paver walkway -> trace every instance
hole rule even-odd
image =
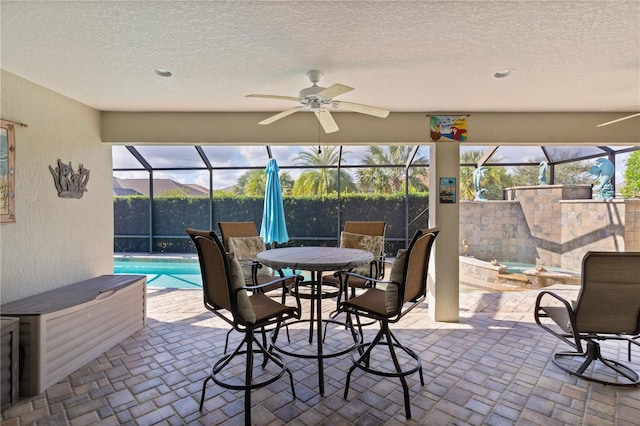
[[[287,380],[283,379],[253,393],[252,417],[256,425],[384,425],[407,424],[442,425],[583,425],[640,425],[640,388],[616,388],[580,380],[561,371],[549,359],[555,348],[570,349],[535,325],[532,312],[537,290],[503,293],[467,292],[460,295],[460,321],[456,323],[434,322],[428,319],[426,303],[393,326],[399,338],[422,356],[426,385],[421,387],[417,375],[408,378],[413,419],[405,420],[401,387],[396,380],[369,376],[359,371],[354,372],[348,400],[342,398],[346,374],[351,362],[348,355],[325,361],[325,396],[317,395],[316,363],[306,360],[286,358],[294,376],[297,398],[293,401]],[[148,289],[148,326],[41,394],[21,400],[2,414],[2,425],[50,425],[129,424],[134,425],[243,424],[243,393],[224,390],[209,381],[203,413],[198,411],[201,386],[213,361],[221,356],[228,325],[204,309],[200,290]],[[555,286],[556,291],[569,298],[577,294],[577,287]],[[620,359],[626,359],[626,348],[613,345],[606,352],[618,351]],[[635,350],[631,366],[640,371],[640,351]],[[365,330],[365,337],[373,334],[375,329]]]

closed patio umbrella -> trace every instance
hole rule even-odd
[[[260,235],[267,244],[280,243],[284,243],[289,240],[285,220],[281,186],[279,174],[279,168],[275,159],[270,159],[265,170],[267,176],[265,194],[263,213]]]

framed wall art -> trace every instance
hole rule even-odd
[[[432,141],[437,141],[442,138],[455,141],[463,142],[467,141],[468,136],[467,133],[467,115],[461,116],[430,116],[430,133]]]
[[[0,222],[16,222],[15,213],[15,123],[4,120],[0,120]]]
[[[440,177],[439,182],[439,199],[440,203],[456,203],[456,177]]]

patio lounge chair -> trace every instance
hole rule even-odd
[[[582,261],[582,285],[577,300],[573,302],[568,301],[552,291],[541,291],[537,298],[534,313],[536,323],[541,327],[574,348],[572,352],[556,352],[552,359],[557,366],[568,373],[587,380],[604,384],[623,386],[633,386],[640,383],[638,373],[621,362],[607,358],[603,355],[599,341],[614,340],[628,340],[628,356],[631,361],[631,344],[640,346],[637,337],[640,332],[640,252],[587,252]]]

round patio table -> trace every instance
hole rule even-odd
[[[312,298],[311,302],[316,304],[309,319],[300,320],[300,322],[309,322],[312,331],[315,321],[317,330],[317,349],[314,354],[308,355],[291,351],[279,346],[274,342],[275,349],[288,355],[306,358],[316,358],[318,362],[319,388],[320,394],[324,395],[324,376],[323,359],[338,356],[352,350],[361,338],[350,322],[344,323],[334,320],[322,319],[322,301],[323,297],[321,289],[322,273],[328,271],[344,271],[362,265],[370,263],[373,259],[373,255],[369,251],[355,249],[335,247],[288,247],[268,250],[258,253],[256,257],[261,263],[274,269],[287,269],[309,271],[311,275],[311,281],[305,284],[312,285],[312,291],[308,298]],[[329,353],[323,353],[323,338],[322,327],[323,321],[342,324],[349,328],[354,338],[354,345],[340,351]],[[315,310],[315,318],[312,314]]]

